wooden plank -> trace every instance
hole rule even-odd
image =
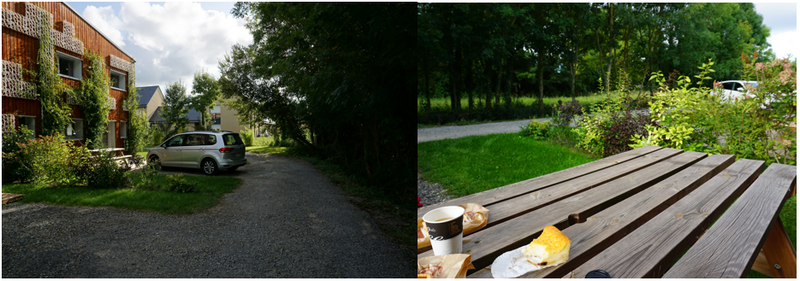
[[[779,164],[772,164],[742,195],[688,252],[666,273],[664,277],[697,278],[703,277],[720,278],[744,277],[747,273],[756,258],[769,230],[776,218],[796,179],[796,167]]]
[[[592,216],[585,222],[573,225],[562,232],[571,239],[572,243],[569,260],[565,263],[555,267],[550,267],[521,276],[529,278],[560,277],[565,275],[572,269],[592,258],[598,253],[628,234],[688,194],[733,163],[736,158],[732,155],[712,155],[651,187],[636,194],[627,199]]]
[[[490,210],[490,215],[488,219],[487,226],[491,226],[507,220],[554,203],[560,200],[637,171],[674,156],[682,152],[681,150],[668,148],[657,151],[617,165],[564,182],[544,188],[522,196],[515,197],[486,208]],[[700,157],[699,153],[696,157]]]
[[[764,168],[764,161],[740,159],[689,194],[622,239],[566,275],[566,277],[584,277],[590,271],[600,269],[607,271],[614,278],[627,278],[660,277],[679,256],[695,242],[697,238],[756,178]]]
[[[516,183],[473,194],[450,200],[418,209],[418,218],[420,218],[426,213],[434,209],[445,206],[450,206],[471,203],[477,203],[486,207],[495,203],[503,201],[513,197],[528,193],[584,175],[602,170],[653,152],[661,149],[660,147],[648,146],[626,152],[560,171]]]
[[[796,278],[797,276],[796,254],[780,218],[776,218],[774,223],[764,244],[762,250],[770,266],[771,272],[770,276],[782,278]]]
[[[562,229],[566,227],[569,215],[576,213],[586,214],[598,211],[605,206],[610,206],[643,189],[655,184],[695,162],[699,161],[698,156],[705,156],[702,154],[693,152],[680,154],[671,158],[667,161],[662,161],[644,169],[570,197],[545,207],[478,232],[472,234],[466,237],[462,252],[472,254],[473,265],[478,269],[490,265],[496,257],[503,253],[517,248],[526,244],[539,235],[545,226],[554,225]],[[433,255],[431,250],[419,255],[421,257]]]

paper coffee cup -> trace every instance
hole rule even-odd
[[[423,216],[430,238],[434,254],[435,255],[460,254],[462,250],[463,228],[463,216],[465,212],[464,208],[457,206],[448,206],[435,209],[427,213]]]

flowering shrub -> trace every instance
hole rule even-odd
[[[71,157],[71,152],[74,148],[72,141],[64,141],[63,136],[59,134],[49,136],[42,136],[38,139],[32,139],[25,142],[17,142],[18,150],[13,152],[4,153],[4,158],[9,158],[10,162],[18,166],[19,171],[20,180],[24,182],[32,182],[37,184],[50,183],[58,185],[65,185],[75,183],[77,180],[72,172],[72,167],[74,163],[75,159]]]
[[[9,130],[3,134],[2,157],[2,179],[3,183],[10,183],[18,180],[29,181],[30,172],[20,163],[22,159],[11,154],[20,150],[20,144],[25,144],[34,134],[34,132],[21,125],[19,128]]]

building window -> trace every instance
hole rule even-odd
[[[123,121],[121,122],[120,123],[120,138],[124,139],[125,138],[127,137],[127,122]]]
[[[58,68],[60,76],[78,80],[82,80],[82,60],[78,58],[60,52],[56,52],[58,59]]]
[[[110,72],[111,88],[123,91],[126,91],[126,75],[122,73],[112,70]]]
[[[20,124],[21,126],[25,126],[30,130],[35,132],[35,117],[33,116],[19,116],[20,120]]]
[[[65,134],[65,138],[71,140],[78,140],[83,139],[83,120],[81,119],[72,119],[74,123],[67,125],[67,126]]]

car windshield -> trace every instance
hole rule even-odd
[[[222,136],[222,138],[226,144],[224,145],[239,145],[243,144],[243,143],[239,135],[237,134],[226,134]]]

